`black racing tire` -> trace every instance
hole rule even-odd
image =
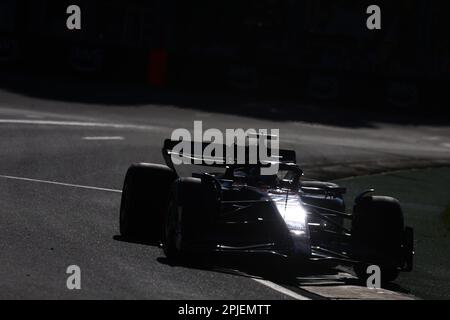
[[[399,270],[403,264],[402,244],[404,235],[404,221],[403,214],[399,201],[393,198],[384,196],[364,196],[355,204],[352,225],[351,240],[353,249],[357,258],[361,261],[366,261],[379,266],[381,271],[381,282],[389,282],[395,280],[399,274]],[[364,280],[368,277],[366,270],[369,263],[361,263],[354,266],[355,273],[360,279]]]
[[[413,228],[409,227],[405,228],[403,247],[405,260],[405,266],[404,271],[410,272],[413,270],[414,260],[414,251],[415,253],[414,244],[414,233]]]
[[[169,260],[176,262],[186,262],[192,259],[194,255],[190,250],[189,245],[196,239],[201,228],[202,219],[201,212],[203,208],[203,199],[201,178],[180,178],[175,181],[173,185],[169,201],[167,217],[165,223],[163,245],[163,249],[164,253]]]
[[[162,236],[164,217],[166,213],[170,188],[173,182],[177,177],[176,173],[168,167],[163,165],[141,163],[134,164],[128,169],[123,188],[120,212],[120,233],[123,237],[137,239],[156,241],[161,240]]]

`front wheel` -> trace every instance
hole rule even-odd
[[[190,261],[194,256],[193,244],[199,239],[202,232],[202,227],[204,220],[202,215],[203,205],[203,196],[201,180],[196,178],[180,178],[174,184],[171,192],[165,224],[163,242],[163,247],[164,253],[169,260],[176,261]]]
[[[404,249],[403,248],[405,231],[403,213],[398,200],[390,197],[380,196],[365,196],[356,202],[353,216],[351,238],[353,254],[356,259],[363,262],[354,266],[354,270],[357,276],[363,280],[369,276],[366,272],[368,266],[372,264],[380,267],[382,281],[387,282],[395,280],[398,277],[400,269],[405,265]]]

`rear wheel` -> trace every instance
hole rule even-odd
[[[169,202],[167,218],[165,224],[163,246],[164,252],[167,258],[174,261],[185,261],[192,260],[193,256],[192,247],[193,242],[198,239],[201,233],[204,220],[202,216],[203,204],[203,196],[201,179],[195,178],[180,178],[173,185]]]
[[[395,280],[399,274],[399,270],[403,264],[403,259],[402,246],[405,229],[403,215],[399,202],[394,198],[382,196],[364,196],[355,204],[352,228],[352,245],[355,256],[358,260],[368,262],[379,266],[381,271],[381,281],[386,282]],[[354,266],[354,270],[357,276],[364,280],[369,276],[366,272],[369,263],[362,263]]]
[[[145,164],[141,163],[132,165],[127,172],[123,188],[120,212],[120,232],[123,237],[134,238],[156,241],[160,240],[162,235],[163,217],[166,212],[170,187],[177,176],[175,172],[166,166],[154,164]]]

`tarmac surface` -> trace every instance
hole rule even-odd
[[[162,142],[176,128],[193,129],[193,120],[203,120],[203,128],[280,128],[281,147],[296,149],[298,162],[304,169],[306,177],[332,179],[402,168],[435,166],[450,164],[450,128],[438,122],[379,121],[376,117],[368,117],[363,121],[337,121],[336,111],[304,106],[291,117],[276,103],[261,104],[208,97],[194,98],[182,94],[171,100],[171,94],[146,94],[144,99],[138,99],[142,92],[124,91],[117,87],[73,87],[53,82],[42,81],[31,86],[6,85],[0,92],[0,253],[0,298],[5,299],[296,299],[337,298],[373,298],[373,292],[367,295],[367,289],[356,285],[351,281],[343,282],[358,288],[353,295],[342,296],[342,289],[337,293],[321,292],[300,284],[282,284],[222,270],[205,270],[168,265],[160,248],[121,241],[118,235],[118,216],[123,179],[128,166],[134,162],[150,162],[163,163],[161,152]],[[82,290],[68,290],[66,269],[69,265],[79,265],[82,273]],[[423,283],[418,290],[412,278],[406,278],[400,283],[425,297],[439,297],[439,292],[432,293]],[[321,279],[306,278],[305,282],[351,279],[351,274],[324,275]],[[416,212],[420,206],[432,206],[434,200],[430,195],[429,202],[408,202],[407,206]],[[419,263],[416,276],[425,278],[439,274],[439,270],[424,271]],[[408,295],[393,293],[389,287],[382,297],[412,298]],[[432,245],[428,245],[425,253],[433,257]],[[415,220],[432,221],[417,213]],[[338,117],[352,117],[349,111]],[[419,182],[410,184],[420,189]]]

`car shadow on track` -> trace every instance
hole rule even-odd
[[[157,262],[173,267],[183,267],[230,274],[244,277],[261,279],[270,281],[285,286],[298,288],[304,286],[314,287],[339,286],[351,286],[366,287],[366,283],[352,275],[349,270],[342,270],[340,266],[335,267],[318,264],[303,265],[293,268],[289,262],[276,260],[271,257],[258,257],[239,255],[232,256],[223,254],[217,254],[200,261],[175,263],[164,257],[157,258]],[[394,283],[384,283],[381,288],[388,290],[406,294],[411,292],[407,289],[402,287]]]
[[[366,284],[352,275],[349,268],[339,266],[335,267],[317,264],[311,264],[294,267],[287,262],[276,257],[264,255],[258,256],[249,256],[241,254],[233,254],[217,253],[200,258],[184,261],[172,261],[165,257],[158,257],[156,260],[160,263],[172,267],[181,267],[212,272],[216,272],[249,278],[254,278],[266,280],[285,286],[297,287],[306,286],[312,287],[341,286],[356,286],[365,287]],[[160,242],[138,239],[130,239],[116,234],[113,239],[117,241],[151,246],[160,247]],[[382,288],[392,291],[409,294],[409,290],[394,283],[387,283],[382,285]]]
[[[159,246],[159,241],[153,241],[145,239],[136,238],[132,238],[126,237],[119,235],[115,235],[114,237],[113,235],[113,240],[130,243],[145,245],[152,246]]]

